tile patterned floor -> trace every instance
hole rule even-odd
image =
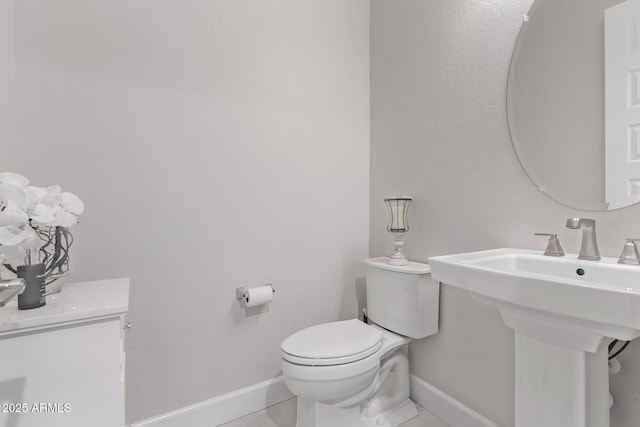
[[[263,410],[222,425],[218,427],[295,427],[296,399],[291,399]],[[418,416],[402,425],[402,427],[449,427],[449,426],[421,407],[417,405],[418,409]]]

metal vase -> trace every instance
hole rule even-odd
[[[23,265],[17,267],[17,277],[25,279],[26,285],[24,292],[18,296],[18,308],[21,310],[31,309],[43,306],[46,304],[44,281],[45,271],[45,265],[41,263],[39,264]]]

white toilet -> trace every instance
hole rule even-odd
[[[439,283],[431,279],[429,265],[411,262],[408,266],[393,266],[386,263],[387,258],[367,259],[367,307],[369,319],[374,323],[366,324],[357,319],[322,324],[304,329],[285,339],[282,344],[282,369],[285,382],[289,389],[298,396],[296,427],[355,427],[360,426],[395,427],[417,415],[416,407],[409,398],[408,342],[438,333]]]

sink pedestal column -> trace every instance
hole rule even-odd
[[[516,403],[516,427],[609,427],[609,395],[607,362],[608,346],[603,344],[595,354],[546,342],[515,331]]]
[[[506,325],[515,330],[515,373],[516,427],[609,427],[608,343],[612,340],[600,335],[569,327],[575,325],[559,325],[557,321],[553,323],[501,308],[500,311]]]

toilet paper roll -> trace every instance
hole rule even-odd
[[[273,298],[273,291],[272,286],[268,285],[254,288],[247,289],[246,300],[246,307],[252,307],[265,304],[271,302]]]

